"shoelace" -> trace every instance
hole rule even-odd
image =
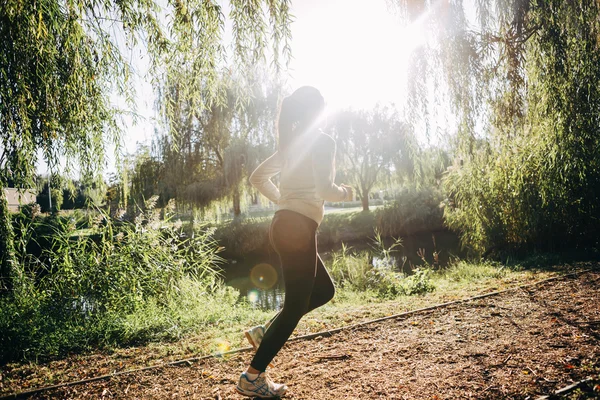
[[[256,389],[259,394],[266,395],[273,395],[274,393],[274,384],[267,375],[262,380],[262,382],[259,386],[259,382],[256,382],[261,378],[257,378],[255,385]]]

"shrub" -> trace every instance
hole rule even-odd
[[[439,189],[432,187],[426,187],[418,189],[409,187],[403,189],[400,193],[396,195],[395,200],[390,204],[376,211],[376,228],[384,236],[405,236],[420,232],[432,232],[445,229],[443,218],[443,211],[440,206],[443,200],[443,194]]]
[[[214,237],[225,250],[228,255],[235,256],[243,256],[255,252],[259,252],[266,253],[269,245],[268,240],[268,234],[271,218],[237,218],[221,224],[215,230]]]
[[[341,251],[333,253],[328,268],[335,282],[346,289],[358,292],[371,291],[381,298],[392,298],[402,295],[412,295],[421,294],[435,290],[431,278],[432,269],[428,267],[415,269],[413,274],[408,277],[396,270],[390,254],[402,243],[398,240],[388,248],[384,246],[380,235],[376,234],[373,248],[373,252],[366,251],[352,253],[348,247],[343,244]],[[381,260],[376,266],[373,262],[373,254],[379,255]]]
[[[432,269],[428,267],[422,268],[419,267],[414,270],[412,275],[408,276],[403,283],[404,294],[409,295],[414,295],[427,293],[435,290],[435,286],[433,284],[431,280],[432,276]]]
[[[53,355],[94,345],[105,345],[114,342],[125,343],[143,340],[149,336],[148,332],[162,329],[166,326],[147,320],[148,327],[138,325],[126,332],[128,318],[143,310],[152,310],[158,315],[171,315],[170,307],[184,290],[191,290],[200,302],[220,291],[220,279],[214,268],[219,261],[218,247],[209,230],[198,229],[190,236],[184,236],[176,224],[167,224],[159,220],[152,200],[146,203],[146,211],[137,216],[134,223],[117,223],[99,211],[90,233],[77,232],[75,220],[54,216],[47,219],[16,217],[18,273],[12,293],[0,299],[0,360]],[[36,254],[29,253],[30,243],[41,243]]]

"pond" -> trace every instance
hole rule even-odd
[[[242,260],[230,260],[223,265],[223,273],[226,284],[239,290],[241,297],[245,298],[257,307],[268,310],[275,310],[281,307],[284,297],[284,292],[281,272],[277,255],[273,250],[271,253],[263,256],[248,257]],[[446,266],[451,258],[464,256],[460,251],[459,238],[453,233],[447,232],[416,234],[402,239],[402,246],[396,248],[396,252],[392,253],[395,267],[399,272],[410,274],[415,267],[424,263],[418,254],[423,249],[427,263],[434,264],[433,253],[438,251],[438,264],[440,268]],[[345,244],[352,251],[373,251],[373,261],[375,266],[381,259],[373,249],[371,240],[351,242]],[[331,258],[332,253],[341,249],[342,245],[340,244],[331,248],[318,251],[326,266]],[[395,240],[389,238],[384,240],[385,246],[389,247]]]

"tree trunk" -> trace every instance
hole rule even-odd
[[[369,193],[365,190],[363,189],[361,198],[362,208],[363,206],[363,211],[369,211],[369,196],[368,198]]]
[[[235,187],[233,194],[233,200],[234,218],[238,218],[241,214],[240,197],[239,189]]]
[[[8,203],[7,199],[5,195],[4,187],[0,184],[0,294],[11,291],[13,286],[13,283],[11,277],[15,261],[14,246],[14,235]]]

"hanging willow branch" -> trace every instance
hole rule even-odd
[[[68,165],[78,165],[84,177],[98,176],[105,163],[105,147],[110,143],[120,146],[121,127],[119,117],[134,110],[133,70],[128,53],[141,47],[149,56],[152,81],[156,88],[166,80],[180,84],[168,87],[181,98],[185,98],[191,109],[205,110],[222,100],[221,80],[217,78],[224,66],[226,53],[222,38],[226,17],[216,0],[91,0],[5,0],[0,3],[0,147],[3,159],[0,165],[0,195],[9,181],[18,187],[32,187],[37,157],[40,152],[51,170],[56,170],[62,159]],[[289,3],[285,0],[231,0],[235,38],[234,59],[243,60],[242,68],[263,57],[270,42],[275,52],[274,63],[279,64],[279,50],[283,44],[284,59],[289,62]],[[0,246],[0,290],[11,285],[6,283],[12,273],[12,228],[3,194],[0,198]],[[130,111],[116,109],[110,98],[115,94],[125,97]],[[163,107],[165,121],[170,121],[177,110],[169,103]]]

